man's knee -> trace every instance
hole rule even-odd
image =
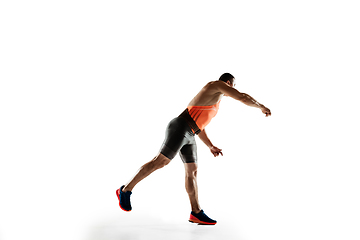
[[[170,163],[171,160],[164,156],[165,155],[159,154],[158,156],[154,158],[153,162],[156,169],[162,168],[163,167]]]
[[[197,164],[195,163],[186,163],[185,166],[186,173],[187,177],[191,177],[191,178],[195,177],[196,179],[197,175]]]
[[[196,178],[197,176],[197,170],[192,170],[194,171],[188,171],[186,172],[186,176],[189,178]]]

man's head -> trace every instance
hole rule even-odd
[[[235,85],[235,80],[234,76],[229,73],[225,73],[221,75],[219,79],[219,80],[224,82],[228,84],[232,87],[236,86]]]

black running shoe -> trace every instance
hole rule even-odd
[[[190,217],[189,222],[201,224],[210,225],[214,225],[218,222],[210,218],[205,214],[203,210],[202,210],[197,214],[196,214],[193,212],[192,211]]]
[[[122,188],[116,190],[116,194],[119,200],[119,205],[121,209],[128,212],[132,210],[130,199],[130,195],[133,193],[130,191],[124,193],[122,190],[124,187],[124,185],[120,187]]]

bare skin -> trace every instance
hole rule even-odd
[[[221,81],[212,81],[205,85],[200,91],[191,101],[188,106],[208,106],[216,104],[223,96],[228,96],[249,106],[259,108],[266,117],[271,116],[270,110],[263,105],[259,103],[253,98],[246,93],[242,93],[235,89],[235,78],[232,83],[229,81],[225,82]],[[198,198],[197,173],[197,163],[184,163],[185,169],[185,187],[189,197],[192,211],[198,214],[201,210]],[[141,167],[137,173],[123,189],[123,192],[132,191],[136,184],[145,178],[153,172],[167,165],[171,160],[164,156],[163,154],[159,153],[155,158]],[[205,145],[209,147],[210,152],[216,157],[220,155],[223,155],[222,150],[214,146],[207,135],[204,128],[198,135]]]
[[[138,183],[149,175],[156,170],[157,170],[165,166],[170,163],[171,160],[164,156],[163,154],[159,153],[154,159],[145,164],[139,169],[137,173],[131,180],[122,190],[123,192],[132,191],[136,184]]]
[[[198,214],[201,210],[199,203],[198,196],[197,176],[197,163],[186,163],[188,164],[184,164],[185,168],[185,186],[187,193],[188,193],[192,211]]]

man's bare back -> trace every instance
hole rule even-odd
[[[219,81],[212,81],[205,85],[200,91],[191,101],[188,106],[210,106],[215,104],[222,98],[223,94],[218,90]]]

